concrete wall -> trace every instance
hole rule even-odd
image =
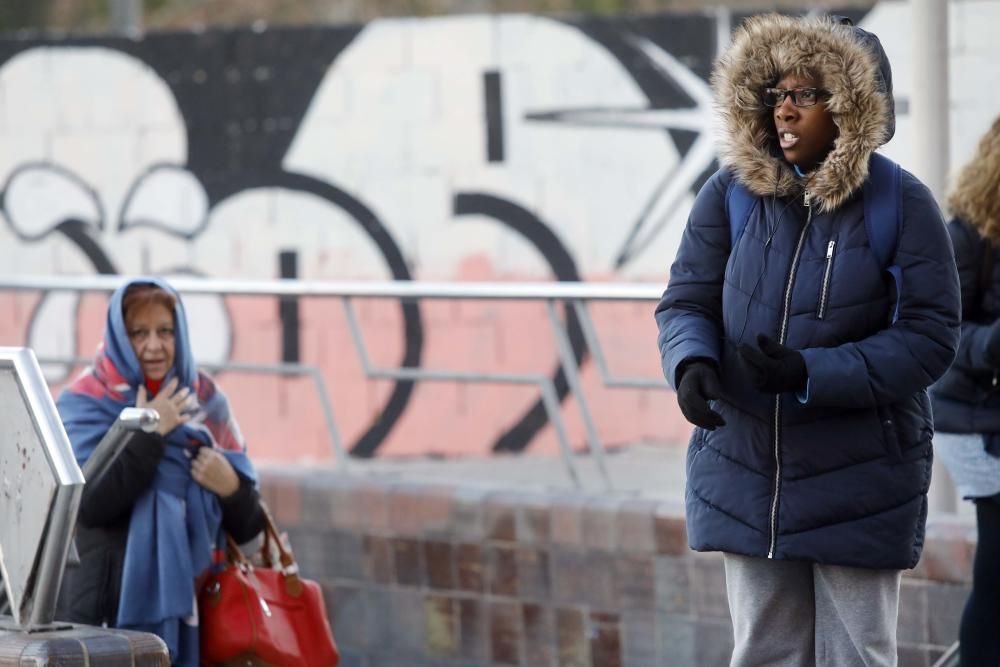
[[[682,512],[673,502],[565,492],[529,492],[463,484],[422,484],[381,477],[272,469],[264,472],[262,490],[282,530],[286,530],[305,576],[322,582],[345,667],[480,667],[510,665],[541,667],[724,667],[733,644],[721,556],[688,551]],[[931,518],[921,562],[903,576],[898,631],[900,667],[929,667],[957,637],[958,624],[970,580],[975,528],[970,520]]]
[[[714,168],[707,75],[739,14],[714,11],[623,19],[560,20],[526,15],[470,15],[418,20],[388,19],[348,28],[280,28],[149,34],[138,40],[107,38],[0,39],[0,266],[16,274],[164,273],[252,279],[290,275],[318,279],[665,281],[694,192]],[[204,362],[299,362],[320,367],[331,389],[340,429],[356,454],[486,454],[494,449],[551,453],[556,445],[535,388],[365,381],[337,303],[303,299],[282,318],[278,304],[268,299],[199,297],[188,300],[197,357]],[[428,303],[402,310],[393,303],[358,304],[367,345],[376,364],[555,375],[556,352],[541,305]],[[257,459],[326,461],[331,450],[317,395],[308,380],[228,374],[222,376]],[[962,162],[1000,107],[1000,50],[990,28],[1000,20],[1000,1],[952,2],[952,163]],[[105,305],[101,296],[0,294],[0,344],[31,345],[40,356],[91,356],[100,337]],[[653,390],[606,390],[589,363],[582,378],[604,442],[683,441],[688,429],[668,392]],[[593,313],[614,374],[659,377],[650,305],[596,306]],[[906,103],[918,74],[909,70],[909,5],[887,2],[845,12],[881,36],[894,65],[900,122],[886,153],[907,165],[912,140]],[[580,418],[568,402],[565,413],[575,445],[583,442]],[[74,370],[48,367],[55,391]]]

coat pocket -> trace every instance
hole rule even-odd
[[[830,284],[835,250],[836,246],[836,240],[832,239],[828,242],[822,282],[817,311],[817,319],[823,320],[826,315],[829,299]]]
[[[877,411],[882,433],[886,453],[890,462],[900,462],[902,459],[902,454],[896,421],[891,410],[888,406],[879,406]]]

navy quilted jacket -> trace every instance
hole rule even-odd
[[[916,565],[922,544],[931,467],[932,416],[926,389],[949,368],[958,344],[960,305],[958,280],[949,237],[934,198],[911,174],[904,172],[902,190],[903,222],[893,261],[903,272],[897,321],[890,322],[897,293],[870,249],[859,186],[867,179],[867,157],[888,135],[883,121],[880,134],[850,129],[859,125],[834,112],[841,133],[830,155],[807,181],[799,180],[770,144],[733,147],[754,132],[740,132],[761,115],[730,114],[723,166],[699,192],[672,267],[669,284],[656,310],[663,370],[674,388],[679,363],[699,356],[717,361],[725,395],[713,405],[727,424],[711,432],[696,427],[688,447],[687,534],[693,549],[872,568],[906,568]],[[736,348],[742,341],[752,344],[760,332],[803,352],[808,372],[808,389],[802,394],[764,394],[754,389],[738,364]],[[754,33],[781,28],[783,19],[771,17],[771,23],[749,21],[713,78],[720,99],[733,99],[731,87],[777,80],[764,58],[740,58],[740,39],[757,45],[782,43],[774,35]],[[731,249],[725,194],[733,177],[761,198],[742,235]],[[831,110],[838,109],[844,95],[879,95],[886,87],[873,58],[866,78],[832,90]],[[842,40],[844,58],[864,58],[869,46],[858,46],[857,29],[816,21],[819,38]],[[885,104],[879,113],[892,114]]]
[[[993,440],[1000,431],[1000,371],[986,352],[986,344],[991,326],[1000,314],[1000,261],[996,247],[985,243],[976,225],[956,218],[949,225],[961,282],[963,306],[962,336],[957,358],[947,373],[931,389],[937,430],[955,433],[985,433]],[[991,253],[991,258],[987,260],[983,253]],[[991,275],[983,276],[984,271]]]

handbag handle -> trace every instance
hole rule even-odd
[[[304,589],[299,573],[299,569],[290,546],[286,546],[279,534],[271,513],[264,502],[260,500],[260,506],[264,519],[264,541],[260,551],[261,560],[267,568],[273,568],[274,564],[271,557],[272,551],[272,541],[277,550],[281,566],[280,569],[285,579],[286,592],[293,597],[298,597]]]
[[[284,579],[286,592],[292,597],[299,597],[304,590],[304,586],[299,575],[299,569],[290,548],[286,546],[280,537],[273,519],[265,504],[261,501],[260,506],[264,519],[264,540],[258,555],[259,560],[266,569],[275,569],[272,555],[272,543],[279,553],[280,569]],[[246,572],[250,572],[254,569],[252,564],[245,556],[237,543],[229,533],[225,532],[227,544],[225,557],[229,566],[237,567]]]

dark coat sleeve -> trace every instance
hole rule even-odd
[[[979,317],[983,277],[984,253],[993,251],[983,241],[976,230],[965,222],[955,219],[949,223],[948,228],[953,245],[960,281],[963,309],[961,338],[955,362],[955,366],[971,370],[990,370],[995,366],[987,357],[986,348],[991,322],[980,321]]]
[[[899,296],[899,316],[892,325],[862,340],[828,348],[810,348],[802,350],[809,376],[809,405],[859,408],[895,403],[929,386],[945,372],[954,359],[959,343],[961,304],[958,275],[951,240],[936,203],[928,189],[912,176],[903,172],[903,222],[893,262],[902,270],[902,286]]]
[[[102,476],[85,483],[78,516],[81,523],[88,527],[106,527],[114,525],[128,518],[135,502],[151,484],[166,447],[163,437],[158,434],[138,431],[131,438]]]
[[[151,486],[166,447],[163,437],[155,433],[136,432],[102,476],[84,485],[78,517],[81,524],[89,528],[112,527],[127,521],[138,497]],[[259,495],[252,481],[237,473],[240,480],[239,488],[229,497],[220,499],[223,516],[223,527],[240,544],[250,541],[263,530],[264,522]]]
[[[676,389],[678,368],[686,359],[701,358],[719,361],[722,336],[722,297],[724,276],[730,252],[730,228],[725,208],[725,194],[731,178],[728,172],[719,170],[700,190],[693,206],[675,259],[671,267],[668,285],[655,310],[655,317],[658,328],[658,343],[664,375],[672,387]]]
[[[219,499],[223,514],[223,527],[239,545],[250,541],[264,529],[264,517],[260,502],[259,494],[253,482],[237,472],[240,480],[239,489],[230,496]]]

